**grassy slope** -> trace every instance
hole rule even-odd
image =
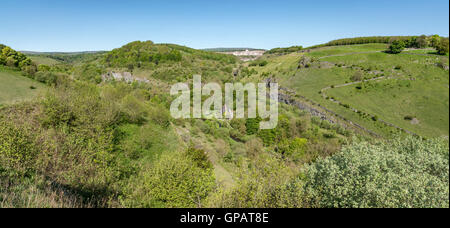
[[[309,53],[293,53],[288,55],[267,57],[269,61],[268,66],[254,68],[261,73],[267,73],[276,76],[282,86],[295,89],[298,93],[307,97],[335,111],[349,119],[381,134],[387,136],[393,133],[391,128],[367,118],[363,118],[352,111],[323,98],[319,91],[329,86],[343,84],[350,81],[350,77],[356,72],[357,68],[334,67],[326,69],[313,68],[297,70],[298,62],[301,56],[306,55],[319,58],[323,61],[345,64],[347,66],[355,65],[359,68],[383,71],[386,76],[393,76],[399,78],[389,83],[385,82],[375,83],[376,89],[356,94],[354,86],[332,89],[327,91],[327,95],[333,96],[338,100],[373,115],[377,115],[384,120],[424,136],[435,136],[448,135],[449,130],[448,126],[449,122],[448,113],[449,103],[448,84],[448,73],[434,65],[441,57],[448,61],[448,57],[442,57],[431,55],[413,55],[406,53],[398,55],[392,55],[380,52],[386,50],[387,44],[367,44],[359,45],[328,47],[313,50]],[[413,124],[403,119],[407,114],[418,118],[420,124]],[[393,70],[398,65],[402,66],[402,70]],[[421,54],[426,51],[411,51]],[[364,76],[373,77],[373,75],[366,73]]]
[[[370,83],[369,88],[359,91],[353,86],[338,88],[329,91],[328,94],[335,97],[342,102],[350,104],[353,107],[360,107],[366,112],[376,115],[385,120],[404,128],[425,136],[436,137],[444,135],[448,135],[449,131],[449,98],[448,89],[449,81],[448,72],[447,72],[433,65],[436,57],[403,54],[395,56],[382,53],[377,53],[373,54],[365,54],[349,56],[345,58],[328,58],[329,62],[338,61],[351,62],[360,61],[362,65],[377,67],[385,70],[387,75],[394,75],[393,79],[383,80],[378,82]],[[420,123],[412,123],[403,119],[407,116],[416,117]],[[397,65],[401,66],[402,70],[391,70]]]
[[[61,62],[54,59],[48,57],[40,56],[29,55],[28,57],[34,62],[39,65],[40,64],[42,64],[50,66],[55,65],[61,63]]]
[[[32,99],[34,97],[45,90],[46,87],[44,85],[33,80],[25,77],[20,74],[22,73],[0,67],[0,105],[5,104],[11,104],[20,101]],[[37,89],[31,89],[30,86],[33,86]]]

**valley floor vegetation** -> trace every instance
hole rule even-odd
[[[345,121],[331,121],[314,115],[309,111],[281,103],[278,128],[270,130],[259,130],[259,119],[212,120],[196,119],[179,120],[171,118],[169,110],[173,97],[169,95],[169,84],[188,81],[195,74],[202,74],[205,80],[221,83],[250,81],[270,78],[295,87],[297,82],[312,85],[308,98],[318,102],[329,101],[317,92],[328,86],[372,76],[369,72],[385,70],[401,65],[402,74],[427,82],[448,84],[448,69],[445,76],[432,60],[427,68],[419,65],[418,69],[435,74],[433,80],[422,79],[413,73],[415,61],[428,63],[427,56],[401,54],[388,60],[376,61],[389,53],[380,52],[388,49],[390,44],[374,42],[362,45],[327,46],[303,52],[301,47],[278,49],[267,54],[254,64],[241,62],[233,56],[197,50],[175,45],[134,42],[107,53],[84,53],[74,56],[65,54],[25,55],[0,45],[0,88],[5,88],[0,91],[0,207],[71,207],[189,208],[316,208],[449,207],[449,153],[448,130],[441,129],[439,136],[447,133],[447,137],[431,137],[426,127],[414,129],[430,137],[400,133],[375,137],[365,132],[348,126]],[[366,58],[376,62],[356,62],[347,53],[377,51]],[[106,75],[113,72],[129,72],[132,78],[128,81],[107,80]],[[428,125],[430,129],[442,127],[426,121],[421,114],[411,113],[411,119],[416,118]],[[331,90],[325,94],[355,105],[350,99]],[[331,69],[336,78],[324,78],[316,64],[322,64],[321,70]],[[325,61],[343,65],[337,69],[327,67]],[[315,83],[304,71],[314,71],[317,78]],[[23,89],[17,96],[7,87]],[[371,111],[372,103],[367,103],[367,112]],[[346,67],[352,64],[360,64],[353,69]],[[133,80],[144,77],[148,82]],[[352,119],[339,109],[333,109]],[[331,103],[345,110],[341,105]]]

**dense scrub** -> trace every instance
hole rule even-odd
[[[449,150],[448,143],[437,140],[424,141],[411,137],[404,140],[395,140],[385,143],[378,143],[373,145],[366,143],[360,143],[344,148],[342,152],[334,156],[320,160],[308,167],[306,171],[306,181],[305,185],[306,193],[310,199],[310,205],[318,207],[390,207],[394,208],[449,207]]]
[[[3,45],[0,44],[0,65],[8,66],[9,67],[13,68],[17,68],[21,70],[25,73],[28,74],[32,74],[37,71],[36,66],[36,65],[32,63],[31,59],[22,53],[16,51],[7,46]]]

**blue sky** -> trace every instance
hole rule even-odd
[[[19,50],[46,51],[77,51],[110,50],[136,40],[151,40],[158,43],[174,43],[196,48],[229,47],[242,47],[269,48],[297,45],[309,46],[326,42],[334,39],[361,36],[384,35],[404,35],[437,34],[449,37],[449,0],[379,0],[375,1],[353,0],[332,1],[328,0],[303,1],[297,0],[168,0],[161,1],[142,0],[1,0],[0,10],[3,21],[0,27],[0,42]]]

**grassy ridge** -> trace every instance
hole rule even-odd
[[[449,83],[448,72],[440,67],[440,65],[448,65],[448,57],[431,54],[430,49],[407,51],[398,55],[384,53],[388,44],[363,44],[345,46],[325,47],[302,53],[293,53],[288,55],[272,57],[266,55],[267,65],[263,67],[253,67],[258,71],[260,76],[269,75],[275,76],[283,87],[294,89],[300,94],[342,115],[346,118],[385,136],[396,134],[393,129],[378,121],[374,121],[370,116],[361,116],[347,107],[337,104],[330,99],[324,99],[324,96],[331,98],[351,107],[423,136],[433,137],[440,136],[448,136],[449,132],[448,126],[449,122],[448,114],[449,104],[448,87]],[[386,77],[386,80],[363,83],[362,88],[357,90],[362,85],[353,85],[340,88],[329,88],[352,82],[352,76],[361,71],[362,80],[379,77]],[[299,64],[303,56],[317,60],[306,67]],[[416,118],[412,123],[409,117]],[[323,95],[321,91],[328,88]]]
[[[30,100],[40,93],[45,91],[46,86],[31,79],[25,77],[19,72],[5,68],[0,66],[0,105],[10,104],[26,100]],[[34,86],[34,89],[30,88]]]

